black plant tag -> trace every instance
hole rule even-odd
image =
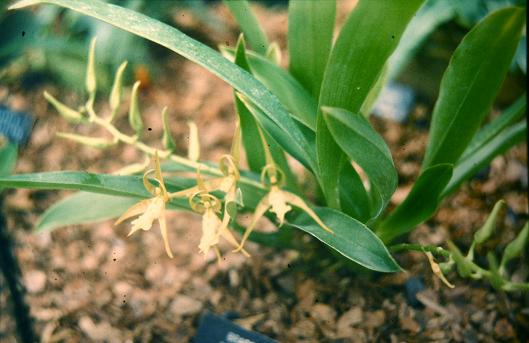
[[[14,112],[10,110],[6,107],[0,105],[0,137],[3,136],[7,138],[11,142],[20,145],[25,145],[29,138],[33,125],[33,119],[30,115],[23,113],[18,112]]]
[[[206,313],[201,318],[197,334],[193,340],[194,343],[278,343],[276,341],[257,333],[248,331],[238,326],[229,320],[224,318],[210,313]]]

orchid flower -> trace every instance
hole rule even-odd
[[[268,211],[275,213],[281,227],[284,223],[285,215],[292,210],[292,206],[299,208],[309,215],[322,229],[333,234],[334,233],[303,200],[298,196],[285,190],[281,189],[284,177],[283,172],[273,164],[268,164],[263,169],[261,176],[261,182],[263,185],[270,184],[269,192],[264,196],[258,204],[251,222],[247,228],[243,236],[240,244],[234,251],[236,252],[241,250],[249,236],[254,229],[259,219]]]
[[[130,218],[138,215],[140,216],[131,222],[132,226],[131,230],[128,235],[129,236],[139,230],[150,230],[155,220],[159,222],[162,237],[167,255],[173,259],[173,255],[169,245],[165,212],[165,205],[170,199],[162,176],[158,154],[156,150],[154,157],[154,168],[145,172],[143,176],[143,182],[146,190],[154,196],[149,199],[142,200],[131,207],[113,224],[117,225]],[[154,179],[158,182],[159,186],[152,185],[148,179],[151,174],[154,174]]]
[[[168,194],[169,198],[180,197],[187,197],[191,208],[196,212],[202,214],[202,236],[199,245],[199,251],[205,255],[208,253],[210,248],[214,247],[218,257],[220,257],[220,253],[217,246],[221,237],[230,243],[233,247],[238,247],[239,243],[228,227],[232,217],[229,210],[234,203],[238,203],[240,191],[237,187],[237,183],[240,177],[238,165],[240,146],[240,129],[238,124],[237,124],[230,154],[223,155],[220,160],[219,166],[223,176],[207,180],[204,180],[201,176],[200,169],[197,170],[197,185],[184,190]],[[221,221],[217,214],[221,209],[221,201],[210,193],[220,191],[224,193],[224,213]],[[246,256],[250,256],[245,250],[239,249]]]

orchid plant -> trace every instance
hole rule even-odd
[[[173,209],[193,211],[202,215],[202,237],[198,248],[203,255],[213,250],[220,256],[218,245],[222,237],[237,252],[250,256],[244,244],[249,240],[278,247],[293,247],[293,227],[306,232],[358,265],[380,272],[394,272],[402,270],[389,251],[416,250],[425,252],[435,274],[451,287],[443,273],[456,266],[460,275],[487,279],[503,290],[528,289],[527,284],[517,284],[509,280],[506,262],[494,272],[478,267],[473,261],[473,253],[464,257],[452,243],[448,249],[404,243],[387,247],[433,215],[442,201],[495,157],[526,138],[526,99],[522,96],[500,116],[481,128],[508,71],[525,26],[525,9],[509,6],[491,13],[470,30],[454,53],[441,83],[439,96],[433,111],[428,145],[420,174],[405,201],[390,209],[389,202],[399,183],[389,147],[367,119],[380,91],[402,66],[401,56],[408,54],[413,39],[417,39],[416,28],[429,8],[422,0],[359,1],[346,20],[334,41],[336,5],[335,0],[319,1],[291,0],[289,4],[288,71],[281,67],[282,55],[277,43],[270,43],[246,1],[224,0],[243,31],[235,47],[219,46],[220,54],[172,27],[133,11],[96,0],[20,0],[10,7],[16,9],[43,3],[59,5],[98,19],[164,46],[209,70],[233,87],[237,122],[230,151],[216,163],[200,161],[197,127],[190,123],[190,145],[188,157],[175,154],[167,108],[162,111],[164,149],[156,149],[140,141],[143,123],[138,100],[139,82],[132,87],[128,116],[135,135],[126,135],[112,124],[122,103],[122,80],[126,62],[117,69],[109,101],[110,113],[104,117],[94,111],[97,87],[95,68],[95,40],[91,43],[86,80],[88,100],[79,110],[68,107],[47,92],[44,96],[66,120],[100,126],[113,135],[111,140],[62,132],[58,136],[100,149],[120,143],[131,145],[145,154],[145,162],[126,167],[114,175],[64,171],[9,176],[0,179],[1,186],[49,189],[74,189],[83,191],[56,204],[43,215],[38,225],[39,230],[118,217],[116,225],[135,216],[130,233],[148,229],[158,220],[167,254],[172,257],[165,212]],[[322,195],[316,201],[324,207],[313,206],[308,199],[316,197],[303,192],[288,158],[296,159],[313,178]],[[81,218],[72,206],[95,201],[108,205]],[[280,228],[272,233],[257,232],[259,220],[265,216]],[[254,214],[245,228],[237,220],[238,211]],[[516,239],[518,248],[527,244],[527,228]],[[247,169],[240,167],[240,154],[246,152]],[[176,177],[166,175],[173,172],[182,173]],[[438,264],[434,258],[442,258],[446,261]]]

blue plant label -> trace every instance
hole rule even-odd
[[[278,343],[278,342],[258,333],[246,330],[227,319],[210,313],[206,313],[201,318],[197,334],[192,341],[195,343]]]
[[[0,137],[2,136],[8,139],[10,142],[21,145],[25,144],[28,140],[33,126],[33,118],[25,113],[15,112],[12,111],[6,107],[0,105]]]

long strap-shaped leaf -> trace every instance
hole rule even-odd
[[[525,9],[512,7],[497,11],[489,15],[475,26],[464,38],[454,53],[441,82],[439,97],[434,109],[428,145],[422,169],[441,163],[455,163],[459,158],[478,129],[483,119],[490,109],[496,95],[509,68],[525,24]]]
[[[140,200],[139,198],[115,196],[102,194],[82,192],[78,192],[59,201],[46,210],[42,216],[40,217],[35,229],[38,232],[46,231],[69,225],[80,224],[85,224],[97,222],[118,217],[134,204]]]
[[[507,128],[495,137],[483,145],[473,150],[473,154],[468,157],[463,161],[459,162],[454,170],[453,176],[443,192],[442,197],[445,197],[453,192],[466,180],[467,180],[478,172],[492,161],[494,157],[506,152],[509,148],[526,140],[527,134],[527,121],[523,121],[516,124],[511,127]]]
[[[44,3],[56,4],[96,18],[150,40],[168,48],[190,60],[202,66],[222,79],[247,97],[263,111],[269,119],[276,125],[283,135],[289,137],[288,144],[281,146],[289,153],[310,169],[316,171],[316,165],[314,148],[306,140],[304,136],[293,120],[277,98],[271,92],[252,76],[241,68],[232,63],[215,51],[203,44],[187,36],[175,28],[136,12],[97,0],[23,0],[14,4],[11,9]],[[285,141],[274,137],[279,142]]]
[[[325,231],[306,214],[304,213],[300,215],[293,220],[287,223],[308,233],[338,252],[344,256],[369,269],[384,272],[397,272],[401,269],[382,242],[369,228],[360,222],[338,211],[327,208],[314,208],[317,215],[333,230],[334,234]]]
[[[266,164],[266,156],[260,135],[257,123],[253,114],[237,96],[236,92],[234,92],[234,97],[236,108],[239,118],[241,127],[243,143],[248,161],[251,170],[260,173],[262,169]],[[292,191],[299,192],[297,185],[296,179],[288,165],[283,151],[275,141],[264,132],[269,148],[274,160],[285,174],[287,187]],[[247,71],[253,73],[247,58],[244,39],[241,35],[237,43],[234,62]]]
[[[254,14],[253,13],[247,0],[224,0],[224,2],[234,16],[242,31],[245,35],[252,49],[261,55],[266,55],[268,46],[268,42],[265,34],[261,28]]]
[[[122,196],[146,198],[152,196],[145,189],[141,176],[121,176],[72,171],[61,171],[59,172],[50,172],[23,174],[14,175],[0,178],[0,185],[15,188],[44,189],[72,189],[104,194]]]
[[[442,80],[440,93],[434,112],[430,138],[422,171],[407,198],[379,225],[379,233],[386,242],[413,229],[413,227],[429,217],[433,213],[444,196],[448,194],[445,188],[452,176],[453,166],[474,135],[486,113],[489,109],[510,64],[524,23],[524,11],[516,8],[507,8],[489,15],[467,34],[456,50]],[[460,169],[454,179],[460,184],[462,174]]]
[[[440,195],[452,174],[452,165],[446,164],[440,164],[428,168],[420,175],[406,199],[379,225],[377,232],[378,236],[386,243],[399,236],[412,230],[414,227],[430,217],[436,210],[440,201]]]
[[[359,113],[366,97],[378,78],[387,60],[395,48],[406,26],[421,4],[423,0],[381,0],[375,1],[361,0],[353,10],[343,27],[330,55],[320,93],[319,107],[325,106],[342,108],[354,113]],[[329,205],[333,207],[339,207],[338,200],[338,188],[339,168],[336,168],[341,158],[341,150],[335,142],[327,125],[334,125],[325,121],[325,116],[320,111],[317,121],[317,154],[321,185]]]
[[[335,0],[318,1],[296,0],[290,0],[288,14],[288,33],[289,69],[292,75],[316,98],[318,98],[325,68],[330,50],[332,45],[332,38],[335,20],[336,6]]]
[[[305,125],[313,131],[317,130],[316,129],[317,102],[303,86],[290,74],[285,70],[265,57],[259,55],[250,51],[246,51],[246,55],[249,70],[251,67],[251,73],[269,89],[281,102],[297,121]],[[221,50],[225,56],[229,56],[229,58],[234,59],[236,50],[222,45]]]
[[[527,99],[525,94],[524,94],[505,110],[501,115],[485,126],[477,133],[467,147],[457,164],[474,155],[476,151],[482,147],[508,127],[521,120],[525,116],[527,108]]]
[[[397,173],[392,160],[390,151],[382,137],[374,130],[366,119],[360,114],[355,114],[345,110],[337,108],[323,107],[322,110],[327,117],[327,122],[336,141],[341,148],[351,160],[355,161],[364,171],[368,175],[373,188],[374,202],[376,206],[373,210],[372,217],[377,217],[390,199],[397,186]]]

